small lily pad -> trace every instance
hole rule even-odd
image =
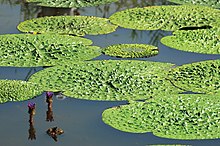
[[[174,85],[188,91],[191,91],[200,93],[213,94],[220,93],[220,60],[211,60],[207,61],[203,61],[195,63],[183,65],[172,69],[169,74],[169,78]]]
[[[110,56],[113,56],[125,58],[135,58],[148,57],[153,56],[158,54],[159,50],[157,47],[151,45],[141,44],[119,44],[115,45],[112,45],[105,48],[104,47],[103,53]]]
[[[21,101],[30,99],[34,97],[43,93],[43,90],[37,85],[36,84],[24,81],[16,80],[0,80],[0,103],[4,103],[10,101]]]
[[[220,8],[220,1],[218,0],[168,0],[168,1],[179,4],[191,4],[198,5],[209,6],[215,8]]]
[[[154,6],[141,8],[137,8],[127,9],[123,11],[117,12],[115,13],[109,18],[112,23],[120,26],[126,28],[141,30],[159,30],[159,29],[163,30],[172,31],[177,30],[183,27],[190,27],[195,26],[193,27],[209,26],[216,27],[220,26],[220,10],[215,9],[208,7],[203,6],[187,5],[183,5],[179,6]]]
[[[88,39],[77,37],[63,35],[47,34],[36,35],[26,34],[14,34],[10,35],[0,35],[0,66],[16,66],[21,67],[44,66],[50,66],[58,64],[62,64],[64,62],[87,60],[93,59],[101,54],[100,48],[96,46],[87,46],[93,42]]]
[[[64,95],[76,98],[92,100],[133,100],[144,99],[149,98],[155,95],[161,95],[173,93],[177,93],[182,92],[177,88],[176,88],[168,81],[165,78],[169,69],[174,65],[167,63],[152,62],[140,61],[118,60],[110,60],[106,61],[96,61],[78,62],[70,64],[64,64],[60,66],[51,67],[37,73],[36,73],[30,77],[29,81],[41,84],[45,91],[63,91]]]
[[[183,95],[172,95],[154,99],[143,102],[134,102],[128,105],[124,105],[108,109],[103,112],[102,117],[103,121],[114,128],[122,131],[134,133],[141,133],[152,132],[157,136],[168,138],[179,139],[211,139],[220,138],[220,123],[220,117],[219,113],[220,107],[220,98],[216,96],[210,95],[205,95],[197,94],[191,95],[187,94]]]
[[[87,35],[85,34],[92,35],[105,34],[113,32],[117,27],[116,25],[110,24],[108,19],[104,18],[97,17],[91,16],[51,16],[49,17],[45,17],[37,18],[25,21],[20,23],[17,27],[20,31],[25,32],[49,33],[70,34],[76,35],[78,36],[82,36]]]
[[[214,28],[210,29],[206,29],[190,30],[183,30],[175,31],[172,36],[167,36],[161,39],[161,41],[164,45],[180,50],[191,52],[201,53],[208,54],[220,54],[220,28]]]
[[[41,6],[52,7],[58,7],[73,8],[88,7],[93,6],[97,6],[99,5],[115,2],[119,0],[27,0],[27,2],[35,2],[39,3],[37,4]]]

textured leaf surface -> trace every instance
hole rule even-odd
[[[172,69],[169,74],[169,78],[173,84],[188,91],[211,94],[220,93],[220,60],[208,60],[210,61],[205,61],[189,64],[183,65]]]
[[[99,5],[115,2],[119,0],[27,0],[27,2],[35,2],[39,3],[37,4],[41,6],[54,7],[58,7],[73,8],[73,7],[76,8],[84,7],[97,6]]]
[[[125,105],[108,109],[103,112],[102,117],[103,121],[107,124],[119,130],[128,132],[137,133],[153,132],[157,136],[168,138],[183,139],[209,139],[220,138],[220,112],[219,114],[220,106],[220,99],[218,96],[193,94],[195,95],[184,94],[186,95],[173,95],[165,97],[157,98],[157,99],[144,102],[134,102],[128,105]]]
[[[4,103],[10,101],[21,101],[30,99],[36,96],[41,94],[43,91],[39,86],[33,83],[23,81],[15,80],[0,80],[0,103]]]
[[[23,32],[27,32],[48,33],[52,33],[67,34],[71,34],[79,36],[83,36],[87,34],[92,35],[105,34],[113,32],[117,27],[118,26],[109,23],[108,19],[91,16],[53,16],[49,17],[45,17],[37,18],[29,20],[22,22],[18,25],[18,29]]]
[[[135,58],[148,57],[153,56],[158,54],[159,50],[157,47],[151,45],[141,44],[119,44],[115,45],[112,45],[105,48],[104,47],[103,53],[110,56],[113,56],[125,58]]]
[[[189,30],[183,30],[175,31],[173,34],[173,36],[168,36],[161,39],[161,41],[164,45],[180,50],[192,52],[208,54],[220,54],[220,28],[215,28],[211,29],[207,29]]]
[[[0,35],[0,66],[17,66],[21,67],[44,66],[49,66],[59,64],[66,62],[85,60],[89,60],[98,56],[101,54],[100,48],[96,46],[87,46],[93,43],[91,42],[93,41],[83,38],[70,36],[50,34],[41,35],[19,34],[15,34],[11,35]]]
[[[65,95],[76,98],[94,100],[127,100],[131,99],[136,100],[141,99],[145,99],[158,94],[160,95],[180,92],[178,88],[177,90],[169,81],[165,80],[166,75],[172,64],[154,62],[117,60],[110,60],[108,61],[100,61],[78,62],[72,64],[59,66],[54,67],[46,69],[35,74],[30,78],[30,82],[35,82],[42,85],[45,91],[62,91]]]
[[[141,8],[126,9],[126,10],[114,13],[109,19],[114,24],[127,28],[141,30],[156,30],[160,29],[163,30],[172,31],[177,30],[183,27],[187,27],[194,26],[192,27],[211,26],[215,27],[213,26],[219,27],[220,25],[220,10],[210,8],[210,7],[201,6],[189,5],[183,5],[179,6],[153,6],[149,7]]]
[[[215,8],[220,8],[220,1],[218,0],[169,0],[167,1],[173,2],[179,4],[191,4],[198,5],[209,6]]]

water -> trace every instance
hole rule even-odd
[[[205,146],[209,145],[214,146],[220,145],[220,139],[208,140],[180,140],[161,138],[155,136],[151,133],[141,134],[135,134],[118,131],[103,123],[101,119],[101,114],[105,109],[122,104],[126,104],[126,102],[114,102],[94,101],[82,100],[71,98],[67,98],[63,100],[54,99],[52,112],[53,110],[54,122],[46,122],[47,103],[45,101],[45,92],[40,96],[28,101],[0,104],[0,146],[40,146],[38,145],[47,146],[57,145],[68,146],[72,145],[81,146],[144,146],[152,144],[177,144]],[[20,33],[16,28],[20,21],[37,17],[57,15],[90,15],[102,17],[108,17],[113,13],[117,11],[138,6],[140,7],[152,5],[170,4],[164,0],[134,1],[124,0],[108,5],[96,7],[73,9],[60,9],[41,7],[13,0],[0,0],[0,34],[16,33]],[[159,55],[152,57],[138,60],[169,62],[178,65],[204,60],[215,59],[220,59],[220,55],[208,55],[179,51],[162,45],[159,41],[164,35],[171,35],[171,32],[160,31],[141,31],[119,28],[116,31],[108,35],[90,36],[85,37],[94,40],[94,45],[105,47],[112,44],[127,43],[146,43],[158,46],[160,50]],[[43,69],[43,67],[34,68],[0,67],[0,79],[9,79],[26,80],[34,73]],[[45,133],[47,129],[54,126],[58,126],[64,130],[64,134],[59,136],[58,137],[58,142],[56,142]],[[28,121],[29,119],[27,105],[30,101],[36,103],[36,114],[34,117],[34,123],[31,128]],[[118,58],[101,55],[93,60],[108,59],[118,59]],[[36,140],[28,140],[30,128],[33,133],[35,132]]]

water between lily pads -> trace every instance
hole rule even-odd
[[[216,146],[220,144],[220,139],[208,140],[176,140],[156,137],[151,133],[139,134],[135,134],[118,131],[103,123],[101,119],[102,112],[107,108],[127,103],[125,102],[116,102],[94,101],[82,100],[71,98],[66,98],[62,100],[54,98],[52,112],[53,110],[54,122],[46,122],[47,103],[45,101],[45,92],[42,95],[29,101],[19,102],[9,102],[4,104],[0,104],[0,146],[41,146],[59,145],[68,146],[72,145],[81,146],[144,146],[152,144],[177,144],[206,146],[209,145]],[[208,55],[179,51],[162,45],[159,41],[163,36],[172,34],[171,32],[157,31],[141,31],[119,28],[116,31],[108,35],[88,36],[85,37],[92,39],[95,45],[103,47],[114,44],[125,43],[141,43],[154,45],[159,47],[160,51],[159,55],[148,58],[141,58],[137,60],[168,62],[178,65],[205,60],[216,59],[220,59],[220,55]],[[13,33],[19,33],[16,28],[16,25],[21,21],[35,17],[38,15],[50,15],[54,12],[52,15],[61,15],[65,13],[69,14],[70,9],[59,9],[40,7],[34,5],[21,3],[13,3],[16,0],[14,0],[11,5],[8,2],[0,4],[0,34]],[[7,79],[26,80],[34,73],[43,69],[43,67],[22,68],[12,67],[0,67],[0,79]],[[81,15],[108,16],[112,13],[117,4],[113,4],[94,8],[83,8],[78,10]],[[64,130],[64,134],[59,136],[58,137],[58,142],[56,142],[45,133],[47,129],[54,126],[58,126]],[[29,118],[27,106],[28,102],[36,102],[36,114],[34,117],[34,123],[31,128],[28,121]],[[102,55],[93,60],[114,59],[119,59],[119,58]],[[154,4],[167,4],[166,1],[156,0]],[[30,132],[36,136],[35,140],[28,139]],[[145,2],[143,5],[148,5],[153,4]],[[107,8],[111,9],[108,11],[101,11]],[[126,7],[120,4],[120,8],[124,8]],[[73,9],[72,13],[76,13]]]

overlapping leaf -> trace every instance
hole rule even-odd
[[[28,32],[49,33],[70,34],[71,34],[79,36],[83,36],[87,34],[92,35],[105,34],[113,32],[117,27],[118,26],[109,23],[108,19],[91,16],[52,16],[50,17],[45,17],[37,18],[29,20],[22,22],[18,25],[18,29],[23,32]]]
[[[214,28],[212,29],[207,29],[189,30],[183,30],[175,31],[172,36],[167,36],[161,39],[161,42],[167,46],[180,50],[192,52],[210,54],[220,54],[220,28]]]
[[[110,18],[109,18],[112,23],[126,28],[142,30],[156,30],[160,29],[163,30],[172,31],[177,30],[183,27],[188,27],[192,26],[196,27],[207,26],[217,27],[220,26],[220,10],[210,8],[210,7],[201,6],[189,5],[182,5],[180,6],[153,6],[149,7],[141,8],[126,9],[126,10],[114,13]]]
[[[220,60],[208,60],[210,61],[205,61],[189,64],[183,65],[175,68],[170,71],[169,76],[170,79],[173,84],[188,91],[211,94],[220,93]]]
[[[179,4],[189,4],[200,5],[209,6],[215,8],[220,8],[220,1],[218,0],[169,0],[167,1],[173,2]]]
[[[0,103],[4,103],[10,101],[21,101],[30,99],[42,93],[43,91],[39,86],[33,83],[17,80],[0,80]]]
[[[171,83],[165,79],[167,72],[172,65],[172,64],[154,62],[117,60],[110,60],[106,61],[100,61],[78,62],[74,63],[70,65],[68,64],[54,67],[46,69],[35,74],[31,76],[30,81],[37,83],[42,85],[45,91],[62,91],[65,95],[76,98],[94,100],[126,100],[133,99],[131,100],[145,99],[155,95],[161,95],[180,92],[178,89],[171,85]]]
[[[148,57],[152,56],[157,55],[159,51],[157,47],[151,45],[141,44],[118,44],[116,45],[112,45],[105,48],[104,47],[103,53],[110,56],[113,56],[125,58],[135,58]]]
[[[37,4],[41,6],[54,7],[58,7],[73,8],[88,7],[93,6],[97,6],[99,5],[115,2],[119,0],[27,0],[27,2],[35,2],[39,3]]]
[[[128,132],[137,133],[153,132],[157,136],[169,138],[182,139],[209,139],[220,138],[220,116],[219,112],[220,108],[220,98],[216,96],[211,96],[195,94],[193,95],[186,94],[184,95],[177,95],[167,96],[163,98],[157,98],[154,100],[143,102],[136,102],[126,105],[111,108],[104,111],[102,115],[103,121],[107,124],[119,130]]]
[[[91,42],[93,41],[83,38],[70,36],[50,34],[40,35],[16,34],[11,35],[0,35],[0,66],[20,66],[24,67],[41,66],[49,66],[74,61],[89,60],[98,56],[101,54],[99,47],[95,46],[87,46],[93,43]]]

